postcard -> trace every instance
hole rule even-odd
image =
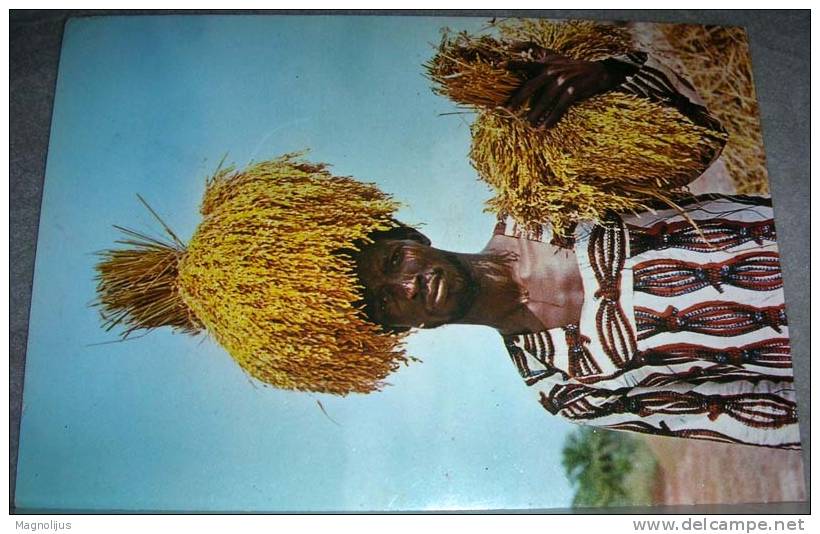
[[[778,246],[747,38],[743,27],[463,17],[173,15],[75,18],[66,24],[54,108],[34,279],[15,501],[19,510],[165,512],[308,512],[530,510],[653,505],[805,501],[797,404]]]

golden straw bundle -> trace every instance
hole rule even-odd
[[[201,207],[203,219],[186,247],[139,239],[120,242],[128,249],[107,251],[97,268],[99,304],[109,328],[121,323],[128,327],[126,334],[138,328],[152,328],[167,325],[192,333],[205,328],[251,376],[276,387],[339,394],[380,390],[386,376],[408,360],[402,347],[402,335],[388,333],[366,319],[359,307],[361,293],[350,252],[373,231],[391,229],[397,203],[373,185],[330,175],[325,166],[298,161],[292,154],[278,159],[257,164],[243,171],[223,170],[210,179]]]
[[[566,235],[573,223],[581,219],[599,219],[608,211],[638,211],[654,200],[670,201],[675,195],[685,193],[685,185],[701,174],[721,149],[726,135],[694,124],[675,109],[619,92],[609,92],[574,105],[553,129],[537,130],[503,107],[512,92],[524,81],[502,65],[515,56],[509,51],[509,42],[531,42],[576,59],[597,60],[627,52],[631,49],[628,31],[618,27],[589,22],[569,21],[524,20],[499,24],[500,38],[459,34],[453,37],[445,35],[436,55],[425,67],[435,84],[434,91],[477,110],[478,116],[472,127],[473,137],[470,158],[480,177],[494,188],[497,194],[488,204],[489,209],[508,213],[527,226],[550,222],[558,235]]]

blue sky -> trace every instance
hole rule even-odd
[[[94,308],[93,252],[109,247],[118,236],[113,223],[157,234],[162,230],[135,198],[139,192],[184,240],[195,231],[204,181],[223,157],[239,166],[309,147],[309,159],[330,163],[335,173],[378,183],[406,205],[398,215],[408,223],[420,224],[438,247],[471,252],[484,247],[494,223],[481,206],[490,195],[468,163],[470,115],[440,115],[457,111],[448,101],[433,95],[420,65],[430,57],[441,27],[478,29],[484,19],[397,17],[158,16],[71,19],[64,36],[47,167],[31,312],[16,500],[20,508],[104,510],[224,510],[271,511],[545,508],[569,506],[572,495],[560,464],[560,449],[571,426],[545,412],[519,378],[496,333],[481,327],[451,326],[412,335],[408,350],[424,360],[393,375],[385,392],[342,398],[276,390],[253,382],[214,341],[159,331],[120,344],[102,329]],[[333,422],[318,408],[320,399]]]

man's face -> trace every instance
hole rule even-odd
[[[454,254],[434,248],[411,239],[382,239],[364,248],[356,258],[358,276],[365,289],[366,310],[369,317],[379,324],[389,327],[434,327],[457,320],[467,312],[474,298],[476,287],[465,264]]]

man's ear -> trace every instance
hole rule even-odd
[[[412,240],[420,243],[426,246],[431,246],[431,240],[415,228],[407,226],[402,226],[391,230],[397,233],[395,239]]]
[[[361,250],[369,245],[369,243],[384,240],[412,240],[427,246],[431,246],[431,240],[426,236],[414,228],[398,223],[398,225],[388,230],[375,231],[368,235],[369,241],[360,240],[356,243],[355,250]],[[339,251],[353,257],[357,256],[355,251]]]
[[[369,236],[373,241],[386,240],[410,240],[415,241],[427,246],[431,246],[431,240],[415,228],[399,223],[399,225],[388,230],[373,232]]]

